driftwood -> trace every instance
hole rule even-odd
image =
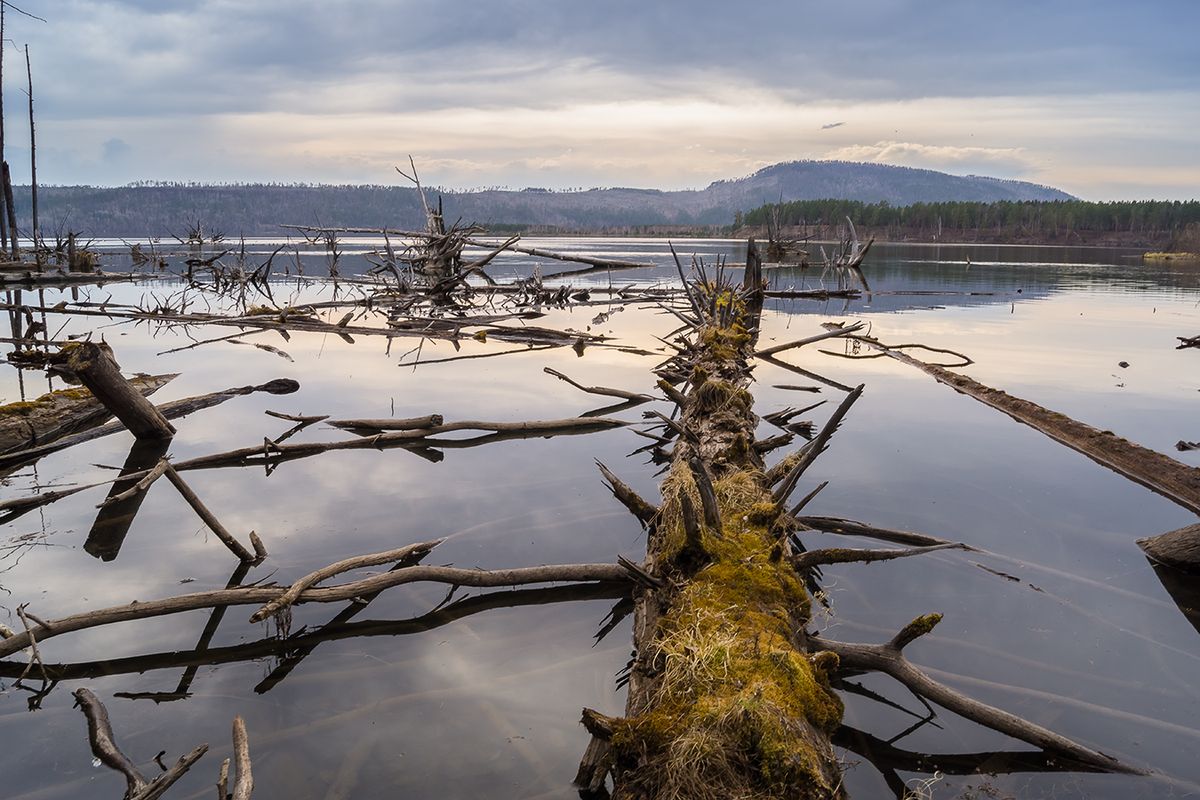
[[[912,366],[961,393],[1003,412],[1016,420],[1033,428],[1102,465],[1138,483],[1189,510],[1200,515],[1200,470],[1181,463],[1167,456],[1139,445],[1110,432],[1101,430],[1023,399],[984,385],[968,377],[919,360],[868,337],[854,337],[900,362]]]
[[[387,431],[427,430],[442,425],[444,421],[441,414],[431,414],[420,417],[407,418],[348,419],[332,420],[322,417],[311,421],[325,421],[329,426],[350,431],[362,435],[372,435]],[[305,420],[293,420],[301,423]]]
[[[20,450],[38,449],[38,445],[63,438],[72,432],[95,424],[109,416],[109,410],[86,388],[75,387],[47,393],[31,401],[0,406],[0,461],[1,469],[24,457]],[[129,379],[135,390],[144,395],[152,394],[173,379],[175,374],[150,376],[140,375]],[[120,425],[113,430],[125,428]]]
[[[201,500],[171,464],[164,461],[164,474],[207,526],[228,549],[243,562],[251,563],[263,560],[267,554],[261,541],[253,531],[249,534],[254,552],[248,551],[220,522]]]
[[[195,762],[207,752],[208,744],[202,744],[184,756],[171,768],[167,769],[152,781],[148,781],[138,770],[131,760],[117,747],[108,714],[102,702],[89,689],[81,688],[74,692],[75,700],[87,719],[89,742],[93,753],[100,762],[123,775],[127,784],[125,800],[156,800],[186,773]]]
[[[625,390],[596,386],[589,387],[581,385],[564,374],[550,367],[544,367],[542,371],[559,379],[584,392],[604,396],[609,396],[631,401],[647,402],[656,399],[648,395],[631,392]]]
[[[55,358],[59,368],[76,378],[88,388],[95,397],[139,439],[170,439],[176,430],[158,410],[122,375],[109,346],[92,342],[78,342],[64,347]]]
[[[222,403],[232,398],[257,392],[264,392],[272,394],[289,394],[299,389],[299,384],[292,379],[280,378],[258,385],[231,388],[218,392],[171,401],[157,406],[160,413],[170,421]],[[125,426],[117,420],[97,427],[57,437],[46,443],[0,454],[0,470],[11,468],[72,446],[126,430]],[[148,387],[161,380],[163,384],[174,376],[135,376],[129,380],[147,395],[155,390]],[[93,397],[91,401],[101,413],[107,416],[107,412]],[[43,433],[40,439],[44,442],[48,435]]]
[[[943,617],[939,614],[930,614],[916,619],[903,629],[888,643],[881,645],[853,644],[834,641],[815,636],[810,639],[813,649],[827,651],[837,656],[840,670],[862,670],[882,672],[891,676],[915,693],[964,717],[1040,748],[1062,759],[1099,770],[1135,774],[1147,774],[1142,771],[1123,764],[1115,758],[1083,746],[1042,727],[1001,710],[971,699],[935,681],[908,661],[902,651],[911,642],[933,629]]]
[[[829,685],[843,669],[882,671],[899,678],[922,695],[983,724],[1039,745],[1060,768],[1137,772],[1118,761],[939,685],[905,661],[900,650],[939,621],[939,614],[918,618],[884,646],[848,645],[805,634],[808,604],[802,572],[823,563],[882,560],[966,546],[903,532],[893,532],[917,546],[903,551],[823,550],[791,557],[791,538],[777,533],[798,524],[782,511],[782,501],[818,454],[863,388],[852,390],[816,439],[776,472],[782,485],[773,490],[752,441],[756,421],[747,392],[755,326],[744,314],[724,312],[751,304],[698,269],[699,279],[689,294],[694,312],[703,320],[673,361],[691,385],[678,420],[663,420],[674,435],[674,460],[661,489],[663,501],[652,518],[645,573],[659,583],[643,582],[634,590],[634,658],[621,679],[630,688],[625,717],[615,719],[585,709],[583,723],[592,737],[575,784],[588,798],[605,796],[604,773],[612,776],[615,798],[754,796],[827,799],[845,796],[829,739],[842,713]],[[718,505],[719,526],[704,512],[705,475],[710,475]],[[624,501],[643,522],[648,502]],[[789,760],[778,764],[769,753],[782,751]],[[787,686],[776,691],[772,681],[786,677]],[[727,720],[738,720],[733,731],[722,726]],[[756,667],[761,657],[772,665]],[[716,303],[714,293],[728,292]],[[756,748],[770,741],[770,751]]]
[[[243,718],[238,716],[233,721],[232,732],[235,773],[235,779],[231,800],[250,800],[253,788],[252,764],[250,757],[248,736]]]
[[[444,540],[440,539],[434,541],[413,544],[394,550],[346,559],[313,572],[294,582],[283,594],[262,606],[250,618],[250,622],[260,622],[271,616],[284,610],[298,599],[304,590],[329,578],[347,571],[389,563],[421,558]]]
[[[1200,572],[1200,524],[1196,524],[1162,534],[1137,540],[1137,543],[1152,561],[1188,572]]]
[[[655,264],[644,262],[637,262],[589,257],[518,246],[513,244],[505,248],[518,253],[560,261],[579,263],[607,269],[624,269],[653,268]],[[428,231],[423,232],[384,228],[348,227],[329,227],[283,224],[282,228],[304,231],[308,233],[369,234],[392,236],[411,239],[423,239],[430,235]],[[495,249],[498,243],[467,237],[463,240],[467,245],[488,249]]]
[[[504,590],[463,598],[411,619],[349,621],[366,606],[373,595],[358,596],[331,621],[315,629],[304,629],[284,638],[273,635],[254,641],[213,648],[208,646],[212,634],[203,635],[196,648],[72,663],[47,663],[43,666],[51,680],[75,680],[127,674],[140,674],[151,670],[186,668],[192,676],[200,666],[248,661],[273,657],[281,659],[281,666],[254,689],[261,694],[278,682],[278,671],[292,666],[322,643],[361,637],[385,637],[421,634],[475,614],[501,608],[511,608],[563,602],[626,598],[632,582],[624,580],[589,582],[544,588]],[[0,677],[18,678],[28,667],[26,662],[0,661]],[[186,695],[186,688],[169,694],[140,695],[154,700],[178,699]],[[206,632],[212,627],[212,619],[223,613],[227,607],[215,607]]]
[[[570,564],[496,570],[483,570],[447,567],[414,566],[330,587],[305,589],[295,600],[295,604],[340,602],[412,582],[427,581],[463,586],[494,587],[554,582],[630,581],[630,571],[616,564]],[[143,619],[201,609],[238,605],[261,605],[277,599],[288,590],[283,587],[264,586],[214,590],[149,601],[143,601],[73,615],[39,624],[32,633],[38,642],[67,633],[130,620]],[[30,646],[30,632],[19,632],[0,641],[0,659]]]
[[[617,798],[763,796],[806,798],[842,797],[839,772],[826,727],[840,714],[840,706],[803,653],[803,609],[807,608],[799,579],[785,559],[770,557],[777,542],[768,527],[781,511],[763,480],[762,458],[751,445],[756,421],[747,390],[754,322],[742,312],[726,312],[751,306],[758,286],[739,292],[708,277],[697,263],[698,280],[688,291],[693,313],[701,320],[672,367],[690,381],[678,419],[660,418],[675,435],[673,464],[661,488],[663,503],[652,518],[645,569],[659,583],[634,590],[634,659],[624,677],[630,690],[624,718],[614,720],[585,710],[583,719],[593,737],[579,774],[580,789],[597,789],[608,771]],[[705,513],[705,480],[711,480],[718,520]],[[780,761],[754,747],[761,740],[787,755]],[[715,652],[727,653],[723,662],[707,663]],[[643,503],[625,503],[633,509],[644,508]]]

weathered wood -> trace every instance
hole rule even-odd
[[[56,431],[43,432],[40,438],[44,443],[18,450],[13,450],[0,454],[0,470],[11,468],[76,445],[126,430],[125,426],[117,420],[100,426],[60,436]],[[259,385],[236,387],[217,392],[167,402],[156,407],[169,421],[222,403],[234,397],[259,392],[274,394],[287,394],[298,390],[299,384],[292,379],[280,378]],[[161,376],[135,376],[129,381],[147,396],[175,376],[165,375]],[[108,411],[88,393],[88,399],[103,416],[108,416]],[[74,389],[69,392],[80,392],[84,390]]]
[[[1140,548],[1154,561],[1183,571],[1200,573],[1200,524],[1195,524],[1186,527],[1155,536],[1136,540]]]
[[[694,331],[692,344],[672,364],[690,382],[678,419],[664,422],[676,433],[672,467],[661,487],[663,501],[650,536],[644,569],[660,583],[635,590],[633,633],[636,654],[628,673],[626,716],[590,731],[608,743],[615,798],[734,797],[842,798],[839,769],[828,738],[842,707],[804,653],[803,631],[809,605],[801,580],[786,559],[773,557],[778,541],[769,528],[781,512],[766,483],[761,457],[753,445],[757,419],[747,390],[755,322],[746,316],[746,298],[736,291],[705,281],[703,273],[692,298],[694,312],[708,321]],[[720,526],[705,523],[705,483],[710,482]],[[580,775],[596,785],[594,762]]]
[[[1031,427],[1102,465],[1144,486],[1194,513],[1200,514],[1200,469],[1189,466],[1116,435],[1110,431],[1104,431],[1000,390],[984,385],[971,378],[919,360],[868,337],[856,338],[902,363],[912,366],[955,390],[1002,412],[1015,420]]]
[[[838,642],[814,636],[810,639],[813,647],[836,654],[842,669],[879,671],[888,674],[917,694],[962,716],[1065,758],[1105,771],[1132,774],[1146,774],[1141,770],[1128,766],[1112,757],[1081,745],[1047,729],[1002,710],[964,696],[931,678],[908,661],[902,651],[905,646],[934,627],[941,619],[941,614],[930,614],[916,619],[897,634],[888,644],[870,645]]]
[[[25,458],[20,451],[58,440],[73,432],[98,423],[108,417],[110,412],[87,388],[74,387],[49,392],[31,401],[11,403],[0,407],[0,462],[0,469],[9,466],[14,459],[18,462]],[[152,394],[177,376],[175,374],[149,376],[141,375],[129,379],[136,391],[144,395]]]
[[[397,549],[369,555],[354,557],[340,561],[313,572],[292,583],[283,594],[258,609],[250,618],[250,622],[260,622],[285,609],[295,602],[304,590],[331,577],[351,570],[414,559],[419,560],[444,540],[438,539],[432,541],[413,544]]]
[[[148,783],[136,766],[116,745],[114,734],[106,708],[96,695],[87,688],[80,688],[73,692],[77,705],[84,714],[87,721],[89,743],[94,756],[107,767],[119,772],[125,777],[127,784],[127,796],[134,796]]]
[[[168,461],[163,469],[167,478],[175,487],[183,498],[192,508],[214,534],[225,544],[228,549],[243,562],[255,562],[266,556],[264,550],[261,556],[246,549],[220,522],[201,500]],[[255,550],[261,550],[261,543],[255,546]]]
[[[232,731],[234,758],[235,778],[231,800],[250,800],[253,788],[252,764],[249,751],[249,743],[245,723],[241,716],[236,716],[233,722]]]
[[[569,564],[495,570],[483,570],[451,567],[413,566],[334,586],[305,589],[295,603],[342,602],[408,583],[426,581],[473,587],[499,587],[552,582],[629,582],[629,571],[617,564]],[[262,586],[206,591],[157,600],[143,601],[73,615],[41,624],[33,632],[38,642],[67,633],[125,621],[156,617],[200,609],[239,605],[261,605],[277,598],[286,591],[286,587]],[[30,646],[30,632],[19,632],[0,641],[0,659]]]
[[[89,389],[95,397],[139,439],[170,439],[176,430],[154,406],[123,377],[108,345],[91,342],[78,342],[63,348],[58,355],[59,363]]]

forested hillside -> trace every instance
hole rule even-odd
[[[557,191],[533,188],[518,190],[443,191],[446,217],[490,226],[600,232],[670,226],[730,226],[738,215],[768,202],[834,197],[893,205],[946,200],[1038,200],[1071,199],[1061,191],[1033,184],[874,164],[804,161],[773,165],[742,179],[717,181],[702,190],[668,191],[628,188],[596,188],[583,191]],[[352,186],[256,184],[218,186],[176,183],[144,183],[114,188],[80,187],[41,187],[39,194],[43,230],[70,229],[94,236],[164,236],[181,233],[195,221],[230,235],[274,235],[282,223],[411,228],[422,224],[423,217],[415,190],[404,186]],[[21,227],[28,226],[29,187],[16,187]]]
[[[1078,200],[914,203],[908,206],[829,199],[767,204],[739,217],[740,225],[766,227],[774,216],[781,225],[819,237],[828,236],[849,217],[861,230],[885,240],[915,239],[926,241],[1023,241],[1066,242],[1083,240],[1092,243],[1098,240],[1131,243],[1168,243],[1190,225],[1200,224],[1200,201],[1126,201],[1097,203]]]

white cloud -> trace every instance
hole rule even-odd
[[[980,166],[998,168],[1007,173],[1026,171],[1034,163],[1023,147],[991,147],[936,145],[897,141],[880,141],[870,145],[851,145],[832,150],[824,154],[824,158],[851,161],[861,161],[945,170],[958,171],[964,167],[972,170]]]

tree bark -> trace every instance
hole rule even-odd
[[[596,790],[596,758],[603,758],[614,781],[614,798],[843,798],[840,772],[829,738],[841,719],[842,703],[828,686],[825,667],[814,662],[806,651],[804,628],[809,616],[809,599],[775,528],[782,506],[773,498],[761,456],[753,446],[757,416],[753,413],[748,362],[754,352],[755,296],[762,288],[752,275],[743,292],[702,280],[693,286],[693,309],[703,316],[687,349],[676,358],[676,367],[690,377],[678,420],[672,467],[661,487],[663,499],[650,527],[646,570],[658,583],[635,589],[634,642],[636,655],[627,673],[629,692],[625,717],[617,720],[585,710],[585,723],[594,737],[610,747],[591,746],[580,780]],[[716,504],[715,513],[703,487],[710,482]]]
[[[176,431],[158,409],[136,390],[122,375],[109,346],[90,342],[69,344],[60,351],[59,358],[72,373],[139,439],[170,439]]]

